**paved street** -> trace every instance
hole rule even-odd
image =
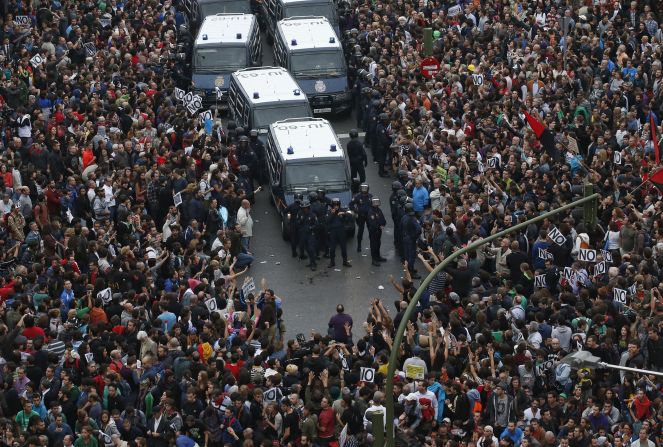
[[[251,250],[256,260],[249,273],[254,278],[257,288],[263,276],[269,285],[284,302],[286,330],[286,339],[294,337],[298,333],[310,334],[311,330],[326,333],[327,323],[337,304],[342,303],[350,314],[357,319],[364,320],[371,299],[377,297],[387,299],[387,303],[391,303],[399,296],[387,280],[390,273],[398,280],[402,277],[402,269],[393,249],[393,230],[388,201],[391,190],[392,178],[380,178],[377,174],[377,166],[372,163],[372,156],[368,150],[367,182],[370,186],[370,192],[382,199],[382,208],[388,223],[382,238],[382,255],[389,259],[379,267],[372,267],[367,231],[364,235],[361,254],[356,251],[356,238],[348,239],[348,255],[353,268],[341,267],[340,253],[337,253],[336,269],[327,269],[328,260],[322,257],[318,264],[318,270],[313,272],[305,266],[308,262],[291,257],[290,244],[281,238],[280,221],[276,208],[270,204],[268,191],[257,194],[252,214],[255,222]],[[349,140],[348,133],[356,124],[354,114],[349,117],[324,117],[330,120],[344,147]],[[263,38],[263,65],[273,65],[272,49]],[[356,326],[353,332],[360,335],[363,328]],[[387,307],[393,314],[393,304]],[[380,291],[379,286],[385,287]]]

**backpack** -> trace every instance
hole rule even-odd
[[[418,400],[421,406],[422,420],[425,421],[432,421],[434,416],[434,411],[431,399],[423,397]]]

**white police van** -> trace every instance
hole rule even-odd
[[[312,16],[321,16],[327,18],[338,35],[339,33],[339,26],[337,6],[334,0],[262,0],[261,19],[266,26],[268,41],[276,40],[277,29],[277,25],[280,20],[291,17]]]
[[[294,118],[277,121],[269,126],[266,148],[266,160],[272,200],[281,213],[283,238],[287,238],[288,218],[284,211],[294,200],[295,193],[299,192],[314,191],[318,188],[325,187],[328,198],[339,198],[343,207],[347,207],[351,199],[351,180],[347,156],[333,128],[327,120],[320,118]],[[353,220],[348,228],[350,234],[354,228]]]
[[[272,123],[285,118],[303,117],[311,116],[311,111],[307,97],[290,73],[282,67],[259,67],[257,68],[248,68],[234,72],[231,76],[228,98],[228,105],[230,117],[237,125],[247,129],[257,129],[261,140],[265,141],[268,128]]]
[[[219,13],[237,13],[248,14],[252,13],[251,2],[246,0],[182,0],[181,5],[194,29],[197,28],[207,16],[215,15]]]
[[[192,55],[192,79],[194,91],[201,96],[206,104],[214,103],[220,100],[225,100],[227,90],[229,86],[231,73],[239,69],[255,66],[260,66],[262,62],[262,50],[259,27],[255,15],[251,14],[227,14],[219,13],[205,18],[195,40]]]
[[[274,43],[274,57],[277,64],[288,69],[308,96],[314,114],[323,113],[338,113],[349,111],[352,105],[352,93],[348,84],[347,67],[342,45],[328,20],[324,17],[292,17],[280,21],[277,26],[277,36]]]

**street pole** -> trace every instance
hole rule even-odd
[[[422,282],[407,307],[395,334],[390,355],[386,380],[386,400],[385,404],[386,410],[386,423],[387,447],[394,447],[395,443],[394,436],[394,413],[393,390],[393,380],[399,353],[399,349],[402,343],[405,330],[413,312],[417,305],[421,296],[435,277],[439,273],[459,257],[484,245],[498,239],[525,228],[531,224],[545,219],[557,214],[595,200],[599,199],[599,194],[592,194],[553,210],[511,227],[468,245],[456,251],[446,258],[430,272]]]
[[[423,33],[423,44],[425,58],[431,56],[433,52],[433,28],[424,28]]]

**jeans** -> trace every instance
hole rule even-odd
[[[241,237],[240,241],[242,248],[243,251],[248,253],[249,252],[249,248],[250,242],[251,237]]]
[[[247,266],[250,266],[254,260],[254,257],[249,255],[245,253],[240,253],[236,256],[237,260],[235,264],[235,268],[238,270],[242,269]]]

